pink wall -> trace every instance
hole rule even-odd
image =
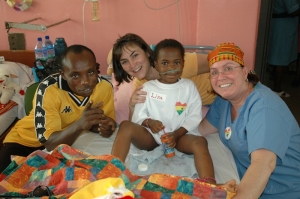
[[[24,12],[18,12],[9,7],[4,0],[0,0],[0,49],[5,50],[9,48],[6,30],[4,26],[4,21],[21,22],[37,17],[41,17],[41,19],[30,23],[49,25],[70,17],[71,20],[65,23],[50,28],[45,32],[16,29],[11,29],[10,33],[16,32],[21,33],[25,33],[27,49],[33,49],[35,45],[37,37],[49,35],[53,42],[58,37],[64,37],[68,45],[77,43],[86,45],[94,51],[97,57],[97,61],[101,64],[101,73],[105,75],[107,66],[106,61],[108,52],[119,35],[123,35],[128,32],[139,34],[150,44],[156,43],[165,38],[174,38],[179,40],[185,45],[215,45],[224,41],[233,41],[243,49],[245,53],[245,61],[247,66],[253,68],[255,56],[256,38],[260,1],[255,0],[181,0],[177,3],[163,9],[156,10],[150,8],[160,8],[177,1],[174,0],[99,0],[100,17],[100,21],[92,22],[90,13],[91,7],[90,2],[86,3],[84,17],[85,29],[83,23],[83,10],[84,0],[33,0],[32,6]],[[84,40],[84,31],[87,34]]]
[[[222,42],[228,41],[233,42],[241,48],[244,52],[245,65],[250,69],[254,69],[255,58],[256,44],[260,6],[260,0],[200,0],[198,6],[199,13],[198,11],[197,35],[198,35],[196,43],[204,45],[212,45],[214,46]]]

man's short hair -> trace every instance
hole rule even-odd
[[[76,45],[72,45],[66,48],[66,50],[62,53],[60,58],[61,60],[61,68],[62,70],[64,65],[63,63],[65,59],[65,57],[69,54],[67,53],[72,52],[76,54],[82,53],[83,51],[87,51],[91,53],[94,58],[94,59],[96,63],[96,57],[93,51],[89,48],[85,46],[78,44],[74,44]]]

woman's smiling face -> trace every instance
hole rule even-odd
[[[240,96],[244,90],[245,82],[247,78],[247,72],[244,67],[242,67],[239,63],[232,61],[228,60],[224,60],[214,63],[210,68],[210,78],[211,84],[215,92],[216,92],[221,96],[226,99],[230,100]]]
[[[128,45],[124,46],[122,50],[122,54],[120,58],[120,63],[124,70],[131,76],[135,77],[139,79],[144,79],[149,70],[150,66],[149,55],[141,48],[137,45],[133,44],[132,45]]]

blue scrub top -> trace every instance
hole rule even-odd
[[[223,143],[232,151],[240,178],[242,178],[251,162],[250,154],[254,151],[260,149],[266,149],[274,152],[277,156],[276,168],[272,174],[261,197],[263,199],[268,198],[273,199],[280,198],[300,198],[300,130],[297,122],[287,106],[281,98],[268,88],[260,83],[258,83],[253,91],[246,100],[243,106],[239,108],[238,117],[233,121],[231,121],[231,103],[219,96],[215,100],[206,116],[208,121],[219,130],[220,137]]]

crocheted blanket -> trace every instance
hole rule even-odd
[[[8,111],[15,106],[18,105],[17,103],[11,100],[8,100],[10,101],[6,104],[1,104],[0,102],[0,115],[3,114]]]
[[[228,199],[233,198],[234,194],[216,186],[201,182],[188,178],[158,173],[145,176],[140,176],[132,174],[126,167],[123,162],[116,157],[109,155],[94,156],[86,154],[67,145],[60,145],[51,154],[38,150],[26,157],[15,157],[12,162],[0,176],[0,194],[8,194],[12,195],[25,194],[33,190],[40,185],[48,186],[53,192],[55,197],[50,198],[68,198],[83,187],[97,180],[112,177],[121,178],[124,182],[127,189],[132,191],[136,198],[147,198],[156,199],[169,198],[216,199]]]

